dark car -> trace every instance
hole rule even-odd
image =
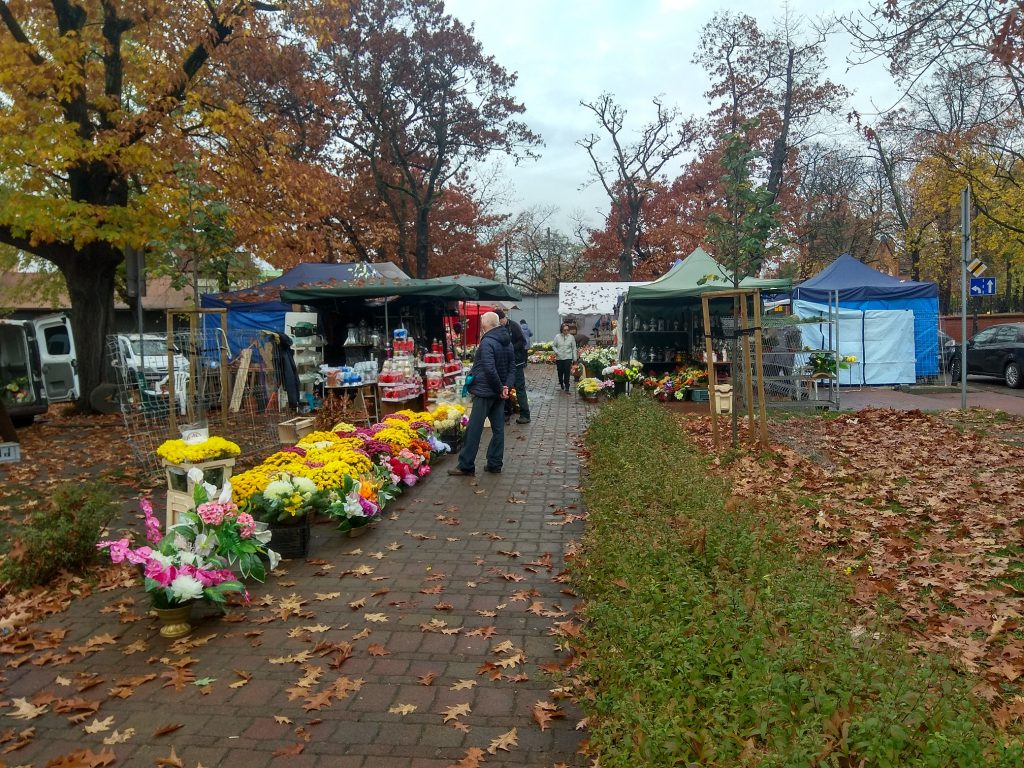
[[[939,331],[938,336],[938,355],[940,371],[946,371],[950,370],[952,358],[957,351],[957,341],[943,331]]]
[[[967,343],[966,353],[967,361],[967,373],[1003,378],[1009,387],[1018,388],[1024,385],[1022,370],[1024,366],[1024,323],[995,325],[978,332]],[[960,380],[961,358],[959,346],[951,361],[950,370],[952,381]]]

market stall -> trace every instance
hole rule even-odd
[[[728,355],[727,334],[732,312],[732,300],[725,297],[711,303],[709,335],[712,341],[711,360],[706,360],[708,354],[705,347],[705,325],[701,307],[701,297],[706,294],[723,293],[733,290],[732,275],[700,247],[662,276],[649,284],[629,288],[620,311],[620,353],[623,359],[637,359],[648,370],[667,370],[690,363],[711,363],[717,368],[718,378],[728,378]],[[740,289],[789,289],[791,282],[787,279],[779,280],[747,278],[740,281]]]
[[[327,338],[325,369],[327,374],[340,367],[343,383],[350,386],[376,377],[378,413],[384,414],[437,399],[442,389],[456,390],[463,369],[447,327],[449,319],[457,316],[460,302],[522,299],[517,290],[498,282],[474,276],[460,275],[426,280],[367,280],[340,286],[282,291],[282,300],[306,305],[317,310]]]

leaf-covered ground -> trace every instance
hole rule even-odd
[[[955,666],[975,679],[974,692],[991,703],[995,723],[1005,727],[1024,722],[1024,503],[1022,496],[1024,419],[981,411],[933,415],[871,408],[833,418],[798,418],[772,423],[773,450],[765,455],[747,452],[717,465],[732,481],[736,497],[765,500],[797,524],[802,548],[823,555],[832,568],[852,578],[854,599],[867,614],[880,610],[905,630],[914,648],[945,653]],[[711,451],[706,419],[680,419],[692,438]]]

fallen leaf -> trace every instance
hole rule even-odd
[[[43,705],[37,706],[32,704],[27,700],[23,698],[14,698],[11,702],[14,708],[13,711],[7,713],[8,716],[20,720],[27,720],[36,718],[47,712],[49,706]]]
[[[92,734],[104,732],[110,729],[114,721],[114,716],[108,716],[102,720],[94,719],[92,723],[83,727],[84,732],[87,733]]]
[[[305,745],[301,742],[299,742],[287,747],[282,747],[276,750],[272,754],[273,757],[289,756],[296,756],[302,753]]]
[[[159,768],[185,768],[184,764],[178,756],[177,757],[173,744],[170,753],[167,757],[157,759],[154,764]]]
[[[436,674],[432,672],[428,672],[428,673],[418,676],[417,680],[419,684],[425,686],[431,686],[436,678]]]
[[[469,715],[472,711],[469,702],[451,706],[442,712],[445,723],[463,716]]]
[[[160,737],[174,732],[184,727],[184,724],[180,723],[170,723],[159,727],[153,732],[153,737]]]
[[[471,688],[477,685],[477,681],[470,679],[460,679],[459,681],[450,687],[450,690],[466,690]]]
[[[398,704],[389,708],[388,712],[392,714],[406,715],[414,712],[418,709],[417,705],[411,704]]]
[[[275,715],[274,718],[275,722],[279,724],[293,724],[293,721],[289,718],[285,716]]]
[[[517,728],[512,728],[511,730],[492,740],[487,750],[488,754],[495,754],[498,749],[505,751],[510,751],[512,747],[518,746],[517,735]]]
[[[129,728],[122,732],[115,730],[108,736],[103,739],[103,744],[108,745],[114,745],[128,742],[135,734],[135,729]]]
[[[539,700],[533,705],[532,712],[533,718],[537,723],[541,731],[545,731],[549,726],[551,720],[555,718],[565,718],[565,713],[554,704],[543,700]]]

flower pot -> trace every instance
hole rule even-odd
[[[352,538],[356,538],[361,536],[365,534],[369,528],[368,524],[358,526],[349,528],[347,532],[348,537]]]
[[[617,396],[621,394],[625,394],[627,385],[626,381],[614,381],[614,395]]]
[[[598,399],[597,395],[581,395],[582,401],[589,403],[597,403]]]
[[[271,539],[268,546],[280,555],[282,559],[295,559],[304,558],[308,555],[311,530],[310,514],[306,514],[301,522],[289,525],[273,524],[268,526],[271,533]]]
[[[189,634],[192,628],[189,622],[192,604],[190,602],[170,608],[154,608],[153,610],[161,624],[160,635],[167,638],[178,638]]]

